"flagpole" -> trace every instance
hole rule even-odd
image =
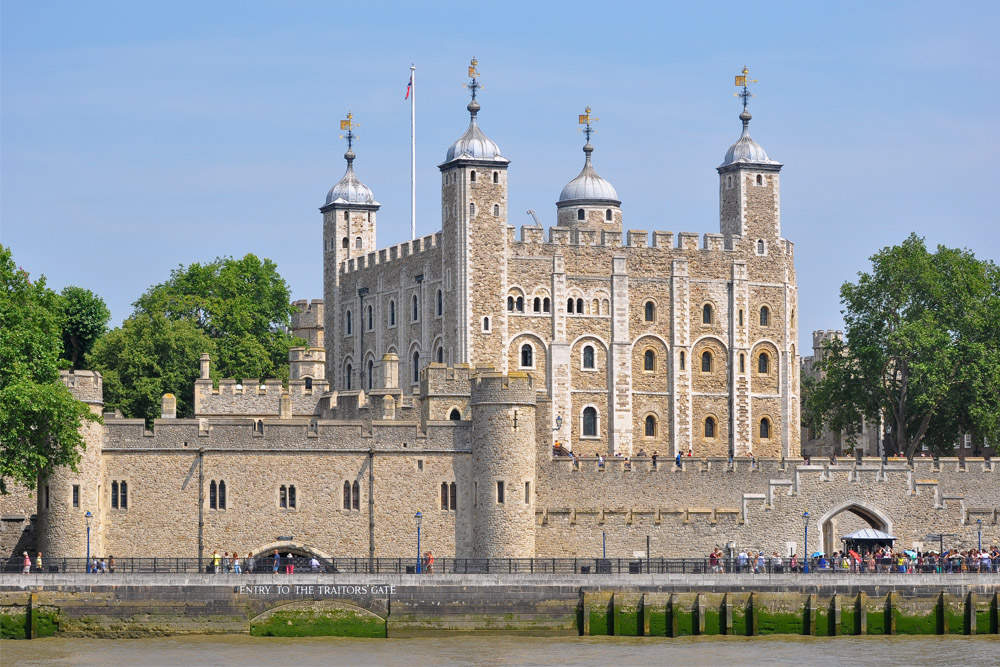
[[[415,239],[416,223],[415,201],[416,197],[415,192],[415,84],[414,80],[415,74],[415,66],[411,63],[411,88],[410,92],[411,110],[411,240]]]

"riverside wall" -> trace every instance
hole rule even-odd
[[[65,637],[133,637],[190,634],[243,634],[289,636],[326,635],[380,637],[433,636],[476,633],[532,635],[636,635],[647,636],[799,634],[803,635],[998,634],[998,578],[990,575],[822,575],[546,575],[355,575],[107,575],[96,581],[92,577],[54,574],[4,576],[0,581],[0,636],[6,638]]]

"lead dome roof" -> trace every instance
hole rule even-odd
[[[460,159],[466,159],[506,163],[510,161],[503,157],[497,144],[485,135],[479,127],[477,121],[477,115],[481,105],[473,99],[467,107],[470,113],[470,124],[464,134],[449,147],[446,156],[445,163]]]
[[[356,156],[350,147],[344,156],[347,163],[347,169],[342,179],[329,190],[326,199],[326,205],[337,203],[360,204],[379,205],[375,200],[371,189],[357,178],[353,168],[353,162]]]
[[[748,126],[752,116],[748,111],[744,110],[739,116],[743,124],[743,129],[740,137],[728,150],[720,167],[725,167],[734,164],[754,164],[778,165],[782,164],[769,158],[765,150],[755,141],[750,137]]]
[[[586,155],[584,166],[579,175],[570,181],[562,190],[557,204],[566,204],[579,201],[598,201],[620,205],[617,192],[611,183],[598,175],[592,164],[592,154],[594,147],[588,142],[583,148]]]

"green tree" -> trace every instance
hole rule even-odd
[[[85,443],[80,431],[81,424],[87,421],[100,421],[100,416],[92,413],[86,403],[76,400],[59,378],[59,357],[62,349],[59,295],[45,287],[44,276],[32,282],[27,272],[15,265],[10,249],[0,245],[0,493],[7,493],[7,482],[15,482],[34,489],[39,477],[59,466],[69,466],[75,470]]]
[[[215,354],[216,344],[192,322],[182,319],[172,320],[159,313],[139,313],[125,320],[122,326],[107,333],[97,341],[87,359],[90,367],[101,372],[104,379],[104,398],[107,409],[117,409],[129,417],[146,419],[147,423],[160,416],[161,399],[164,393],[173,393],[177,399],[178,417],[189,416],[193,413],[193,384],[199,375],[199,356],[204,352]]]
[[[216,343],[217,356],[213,365],[223,377],[245,378],[288,377],[288,349],[306,343],[285,333],[294,309],[290,302],[290,291],[273,261],[249,254],[240,259],[222,257],[209,264],[194,263],[174,270],[167,282],[152,287],[134,303],[136,314],[161,314],[171,320],[185,320],[194,324]]]
[[[103,299],[86,289],[74,286],[67,286],[60,294],[60,309],[62,321],[63,358],[70,362],[72,368],[79,370],[86,354],[90,352],[95,342],[107,329],[107,324],[111,315]]]
[[[934,254],[928,251],[922,239],[912,235],[900,245],[884,249],[872,257],[872,272],[859,274],[858,283],[845,283],[841,289],[846,339],[829,341],[817,366],[823,378],[808,392],[806,418],[810,425],[840,429],[859,422],[862,417],[876,423],[884,417],[890,449],[910,457],[926,442],[936,453],[946,453],[963,432],[997,441],[1000,430],[1000,272],[993,262],[977,260],[971,252],[939,246]]]

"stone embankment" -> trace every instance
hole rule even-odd
[[[320,635],[382,637],[431,636],[470,633],[538,635],[643,635],[647,636],[800,634],[805,635],[998,634],[1000,581],[996,575],[822,575],[520,575],[515,578],[501,575],[246,575],[6,575],[0,578],[0,637],[9,638],[60,636],[130,637],[218,633],[293,636]]]

